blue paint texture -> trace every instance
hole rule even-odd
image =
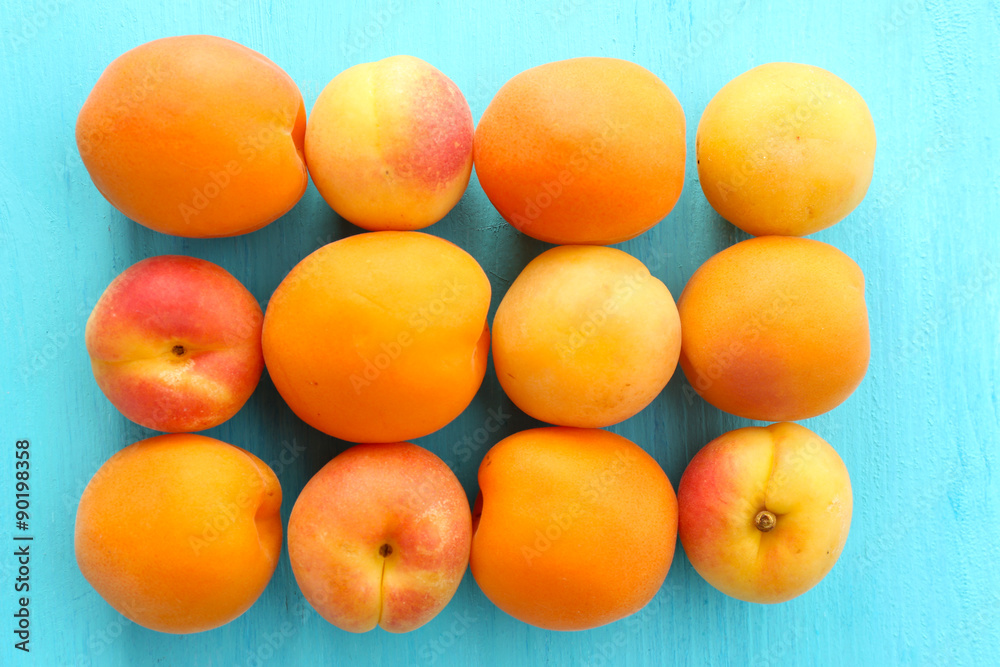
[[[697,3],[577,0],[489,2],[279,2],[272,0],[125,3],[106,0],[5,0],[0,7],[0,329],[4,354],[0,381],[0,665],[703,665],[987,665],[1000,656],[1000,402],[996,393],[1000,368],[1000,162],[998,156],[1000,5],[994,0],[908,0],[824,2],[712,0]],[[672,214],[650,232],[618,246],[642,259],[676,296],[703,260],[746,236],[714,214],[700,190],[694,165],[694,135],[700,113],[719,87],[756,64],[792,60],[822,66],[850,82],[868,102],[879,134],[875,173],[867,198],[846,220],[813,236],[847,252],[865,270],[873,349],[869,373],[857,392],[838,409],[804,423],[834,445],[850,470],[856,504],[851,534],[839,563],[815,589],[783,605],[759,606],[727,598],[700,579],[679,548],[665,585],[648,607],[629,619],[587,632],[553,633],[530,627],[494,608],[468,574],[450,605],[430,624],[407,635],[342,633],[304,606],[285,553],[267,590],[244,616],[215,631],[180,637],[145,630],[114,612],[82,578],[73,556],[75,506],[89,477],[115,450],[154,434],[122,417],[97,389],[83,344],[83,327],[92,306],[113,277],[141,258],[168,253],[188,254],[219,263],[244,283],[263,304],[295,262],[325,243],[357,230],[331,212],[312,185],[289,215],[251,235],[213,241],[159,235],[123,217],[100,196],[83,167],[73,138],[76,115],[99,74],[118,54],[154,38],[198,32],[226,36],[263,53],[285,69],[299,85],[309,109],[328,80],[351,65],[401,53],[419,56],[446,72],[465,93],[476,119],[506,79],[537,64],[583,55],[624,57],[651,69],[672,88],[687,114],[689,155],[684,193]],[[305,480],[346,446],[306,426],[284,405],[267,376],[239,415],[205,434],[248,448],[275,466],[284,490],[284,520]],[[676,486],[687,462],[702,445],[725,431],[748,424],[691,397],[680,371],[647,411],[613,428],[651,452]],[[548,246],[520,235],[502,221],[474,178],[456,210],[428,231],[458,243],[480,260],[494,287],[491,315],[519,269]],[[416,441],[448,461],[473,499],[478,465],[489,444],[536,423],[509,405],[491,369],[472,406],[448,428]],[[14,442],[23,437],[32,442],[31,654],[14,650]],[[480,449],[465,448],[461,441],[483,425],[491,409],[513,415]],[[282,447],[293,443],[305,451],[288,465],[279,460]]]

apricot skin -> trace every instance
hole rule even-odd
[[[268,225],[292,208],[305,192],[308,180],[303,151],[306,118],[303,100],[295,83],[281,68],[260,54],[232,41],[205,35],[161,38],[134,48],[112,62],[98,80],[79,113],[75,135],[81,157],[96,187],[117,209],[140,224],[163,233],[189,237],[222,237],[247,233]]]
[[[670,291],[640,261],[620,250],[597,246],[562,246],[546,251],[529,263],[510,287],[497,310],[493,325],[493,355],[497,376],[506,393],[518,407],[535,418],[557,425],[581,427],[605,427],[633,416],[650,404],[665,386],[676,368],[681,343],[680,322]]]
[[[522,431],[500,441],[487,453],[479,469],[480,496],[473,512],[472,574],[483,591],[500,609],[524,622],[549,630],[584,630],[622,619],[644,607],[659,590],[671,565],[676,541],[677,503],[673,488],[660,466],[641,447],[622,437],[603,430],[550,427]]]
[[[827,412],[846,400],[862,381],[867,369],[870,353],[869,323],[864,294],[864,274],[853,260],[835,247],[815,240],[792,237],[765,236],[743,241],[713,256],[693,274],[678,300],[682,332],[681,366],[691,386],[709,403],[733,415],[766,421],[788,421],[806,419]]]
[[[377,626],[394,633],[410,632],[432,620],[450,602],[468,566],[471,537],[471,515],[467,495],[451,469],[437,455],[410,443],[358,444],[335,457],[311,478],[297,499],[289,520],[288,535],[289,556],[295,577],[307,600],[327,621],[349,632],[367,632]]]
[[[797,424],[785,422],[764,427],[746,427],[717,437],[696,454],[683,474],[678,488],[679,536],[686,554],[697,572],[720,591],[738,599],[759,603],[780,603],[805,593],[823,579],[839,558],[848,537],[853,507],[853,497],[848,471],[835,450],[817,434]],[[755,527],[755,518],[763,510],[776,517],[773,526],[765,532]]]
[[[613,244],[635,237],[659,223],[675,206],[683,187],[686,149],[684,112],[673,93],[655,74],[636,64],[620,59],[587,57],[553,62],[521,72],[500,88],[480,119],[475,135],[475,168],[482,188],[503,218],[520,231],[539,240],[559,244]]]
[[[83,492],[76,515],[75,552],[80,571],[97,592],[120,613],[144,627],[168,633],[202,632],[222,625],[243,614],[263,592],[278,562],[282,541],[281,488],[272,470],[252,453],[214,439],[194,434],[171,434],[140,441],[116,453],[98,470]]]
[[[458,87],[440,71],[420,59],[409,56],[395,56],[375,62],[356,65],[336,76],[319,96],[311,112],[306,131],[305,150],[312,179],[328,204],[345,219],[368,230],[416,230],[430,225],[444,217],[460,201],[470,178],[473,162],[473,121],[469,106]]]
[[[265,365],[260,343],[263,314],[255,298],[237,279],[215,263],[187,256],[168,255],[148,258],[133,265],[113,280],[99,299],[86,323],[85,342],[97,384],[109,399],[127,418],[148,428],[168,432],[202,431],[225,422],[240,410],[255,390]]]
[[[833,225],[849,214],[863,200],[873,175],[876,141],[874,122],[862,97],[846,82],[822,68],[793,63],[770,63],[754,68],[726,84],[707,105],[700,120],[695,141],[700,185],[713,208],[724,218],[750,234],[804,236]]]
[[[445,239],[414,231],[383,231],[354,235],[326,245],[301,261],[277,287],[267,307],[263,327],[263,349],[266,366],[280,394],[299,417],[322,432],[353,442],[394,442],[424,436],[446,425],[467,407],[484,379],[490,340],[486,319],[490,301],[490,285],[485,273],[473,257]]]

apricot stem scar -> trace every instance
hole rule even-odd
[[[387,557],[392,554],[393,550],[389,544],[383,544],[379,550],[379,555],[383,557]]]
[[[181,345],[178,344],[173,347],[172,350],[173,353],[178,356],[182,356],[185,352],[185,348]]]
[[[776,525],[777,518],[773,513],[767,510],[762,510],[755,515],[754,523],[755,527],[762,532],[768,532],[773,529]]]

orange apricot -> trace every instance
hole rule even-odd
[[[379,231],[351,236],[324,246],[298,263],[275,290],[266,309],[263,328],[263,349],[266,366],[281,396],[301,419],[327,434],[353,442],[393,442],[424,436],[445,426],[467,407],[484,379],[490,338],[486,320],[491,291],[487,276],[472,255],[444,239],[414,231]]]
[[[618,249],[596,246],[559,246],[541,254],[527,265],[503,297],[493,322],[493,355],[497,376],[505,392],[518,407],[535,418],[557,425],[583,427],[605,427],[633,416],[650,404],[666,385],[676,368],[681,343],[680,320],[670,291],[638,259]]]
[[[772,421],[802,420],[827,412],[843,402],[858,387],[867,370],[870,352],[868,315],[864,295],[864,275],[856,263],[839,249],[819,241],[794,237],[766,236],[743,241],[713,256],[693,274],[678,300],[682,334],[681,366],[690,384],[706,401],[725,411],[745,418]]]
[[[75,135],[83,162],[98,190],[122,213],[143,225],[162,233],[190,237],[221,237],[247,233],[263,227],[290,210],[305,192],[308,179],[303,153],[306,118],[303,100],[295,83],[281,68],[260,54],[234,42],[205,34],[158,39],[130,50],[112,62],[98,80],[79,113]]]
[[[278,562],[282,543],[281,488],[272,470],[252,453],[214,439],[194,434],[169,434],[146,439],[118,451],[98,470],[85,489],[76,514],[75,553],[80,570],[89,583],[116,610],[141,626],[167,633],[201,632],[223,625],[244,613],[264,591]]]
[[[851,212],[863,200],[873,175],[876,140],[874,124],[866,103],[856,90],[834,74],[814,66],[792,63],[770,63],[754,68],[727,83],[706,106],[699,123],[696,140],[697,165],[701,186],[712,207],[724,218],[752,235],[807,235],[833,225]]]
[[[683,186],[686,150],[684,113],[677,99],[661,79],[636,63],[610,58],[586,57],[554,62],[530,69],[513,77],[499,90],[483,114],[475,132],[475,169],[484,191],[503,218],[525,234],[544,241],[561,244],[613,244],[637,236],[657,224],[676,204]]]
[[[505,612],[526,623],[552,630],[582,630],[610,623],[638,611],[650,601],[662,585],[671,564],[676,544],[678,505],[671,483],[655,460],[639,446],[621,436],[603,430],[550,427],[526,430],[505,438],[488,451],[479,469],[480,494],[473,512],[472,573],[486,596]]]

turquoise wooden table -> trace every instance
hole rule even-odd
[[[995,216],[1000,197],[999,5],[994,1],[888,0],[818,3],[714,0],[697,3],[572,0],[546,2],[275,2],[271,0],[125,3],[106,0],[4,0],[0,10],[0,315],[5,362],[0,367],[0,665],[578,665],[729,664],[778,665],[996,664],[1000,653],[1000,398],[1000,227]],[[160,635],[129,622],[107,605],[79,574],[73,555],[74,510],[87,480],[113,452],[153,433],[124,419],[96,388],[83,342],[83,323],[111,278],[141,258],[173,252],[218,262],[242,281],[263,304],[289,269],[313,249],[358,230],[335,216],[312,186],[291,213],[259,232],[225,240],[191,240],[156,234],[123,217],[99,195],[82,165],[74,140],[75,116],[100,73],[118,54],[156,37],[206,32],[234,39],[272,58],[296,80],[309,109],[324,85],[345,67],[395,54],[413,54],[439,67],[463,89],[477,120],[497,89],[511,76],[537,64],[583,55],[617,56],[647,66],[671,87],[688,115],[688,177],[680,202],[663,224],[620,247],[642,259],[676,296],[697,267],[712,254],[746,237],[712,212],[698,185],[692,150],[700,112],[721,85],[755,65],[772,61],[800,61],[827,68],[852,84],[870,105],[879,137],[875,173],[867,198],[845,221],[813,236],[847,251],[866,272],[873,352],[868,375],[856,394],[834,411],[804,423],[835,445],[851,473],[856,507],[850,536],[838,565],[813,591],[782,605],[760,606],[729,599],[702,581],[679,548],[663,588],[647,607],[631,618],[591,631],[558,634],[529,627],[494,608],[468,574],[450,605],[432,622],[411,634],[347,634],[326,623],[303,602],[285,553],[267,590],[247,614],[218,630],[187,636]],[[284,520],[306,479],[347,446],[306,426],[286,407],[266,375],[243,411],[207,434],[247,448],[272,465],[284,488]],[[748,422],[722,413],[696,398],[679,372],[647,411],[611,429],[639,443],[664,467],[675,487],[687,462],[709,439]],[[463,199],[445,220],[427,230],[464,246],[481,262],[493,284],[493,309],[524,264],[549,246],[520,235],[500,219],[474,178]],[[472,498],[482,454],[498,439],[536,423],[511,406],[491,369],[472,406],[450,426],[417,442],[449,462]],[[15,649],[16,577],[14,463],[18,439],[31,442],[30,654]],[[511,415],[482,445],[467,439],[485,424],[492,410]]]

